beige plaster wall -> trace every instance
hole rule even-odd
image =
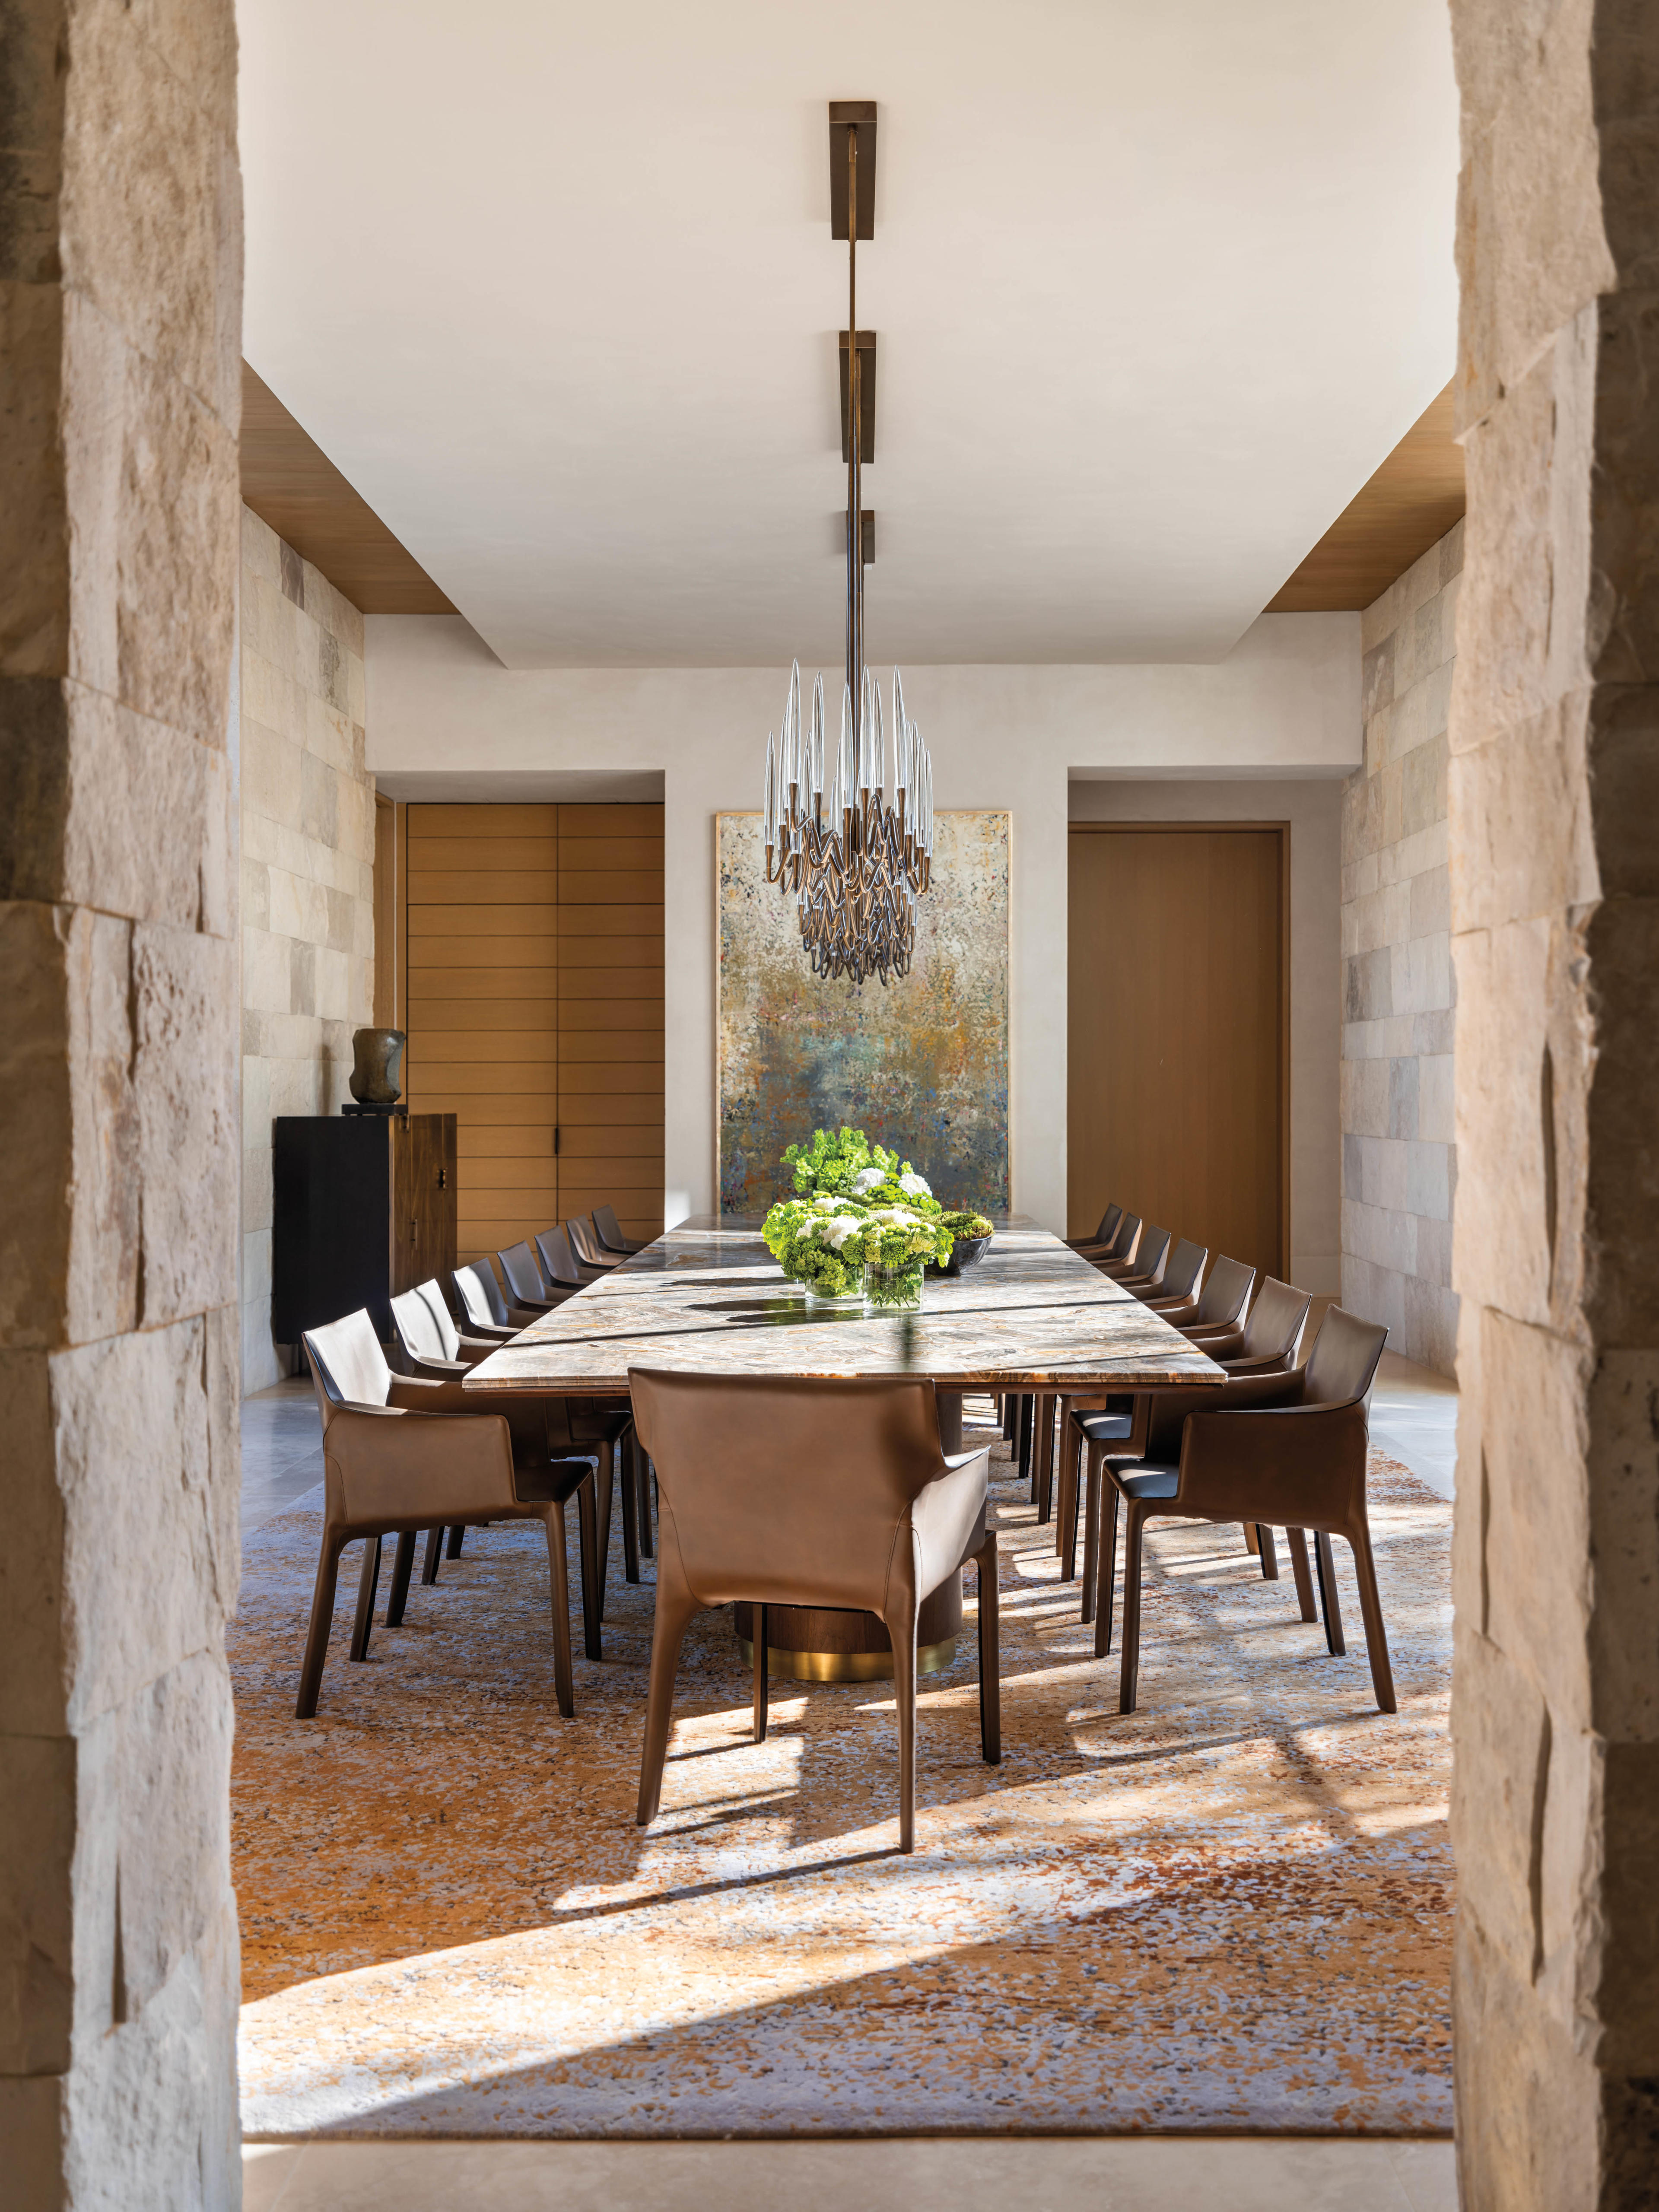
[[[1450,957],[1447,803],[1448,723],[1463,542],[1461,522],[1364,611],[1361,636],[1364,763],[1343,789],[1340,929],[1343,959],[1341,1297],[1348,1310],[1389,1326],[1391,1349],[1448,1376],[1455,1372],[1457,1301],[1449,1284],[1456,1161],[1453,1122],[1454,981]]]
[[[352,1030],[373,1021],[374,782],[365,769],[363,619],[358,610],[246,507],[241,514],[240,635],[241,1036],[242,1186],[240,1305],[241,1376],[245,1390],[260,1389],[286,1370],[270,1334],[272,1120],[278,1115],[333,1114],[349,1097]]]
[[[228,1843],[232,1710],[223,1637],[239,1577],[234,1094],[237,982],[229,727],[237,569],[241,230],[232,0],[131,8],[9,0],[0,7],[0,1459],[6,1509],[0,1590],[0,2194],[9,2212],[164,2212],[240,2203],[234,2051],[240,1970]]]
[[[1339,1287],[1339,902],[1340,782],[1334,779],[1084,780],[1073,776],[1069,791],[1069,819],[1075,821],[1283,821],[1290,825],[1291,861],[1290,997],[1291,1050],[1290,1139],[1291,1280],[1314,1295],[1335,1295]]]

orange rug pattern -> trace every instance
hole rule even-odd
[[[576,1662],[577,1718],[562,1722],[553,1699],[544,1546],[538,1526],[479,1531],[359,1667],[346,1659],[357,1553],[348,1553],[319,1717],[299,1723],[291,1711],[320,1527],[318,1494],[250,1536],[232,1650],[238,1709],[233,1842],[244,1941],[243,2099],[248,2135],[618,2136],[1143,2130],[1431,2134],[1450,2130],[1448,1505],[1395,1462],[1372,1455],[1371,1515],[1401,1710],[1375,1712],[1346,1548],[1338,1546],[1350,1656],[1334,1660],[1298,1614],[1291,1578],[1266,1583],[1231,1526],[1152,1524],[1138,1713],[1116,1713],[1117,1656],[1097,1662],[1051,1544],[1000,1447],[993,1485],[1002,1546],[1004,1765],[980,1763],[971,1608],[957,1661],[923,1686],[916,1855],[896,1855],[895,1715],[887,1686],[775,1686],[769,1741],[748,1740],[748,1682],[726,1613],[703,1615],[687,1640],[661,1819],[643,1833],[633,1824],[653,1594],[612,1574],[603,1665]]]

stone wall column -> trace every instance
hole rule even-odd
[[[1450,727],[1449,805],[1459,1185],[1454,1252],[1462,1393],[1455,1527],[1455,1830],[1461,1880],[1455,1985],[1460,2170],[1467,2212],[1560,2212],[1659,2205],[1659,0],[1451,0],[1464,128],[1458,231],[1462,295],[1459,398],[1469,503]]]
[[[178,2212],[240,2203],[234,2041],[240,1978],[228,1849],[231,1706],[222,1643],[238,1560],[235,1060],[239,1003],[227,723],[235,605],[241,232],[232,0],[0,0],[0,2196],[20,2212],[63,2206]]]

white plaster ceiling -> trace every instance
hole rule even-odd
[[[867,600],[871,658],[912,662],[1204,660],[1225,653],[1448,378],[1455,359],[1456,112],[1443,0],[239,0],[247,238],[245,351],[252,365],[508,666],[839,664],[844,569],[835,335],[846,321],[846,248],[829,237],[828,100],[879,101],[877,235],[860,253],[860,324],[879,333],[877,445],[865,497],[879,519]]]

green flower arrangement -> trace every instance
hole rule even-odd
[[[994,1234],[993,1223],[984,1215],[970,1211],[945,1211],[941,1217],[942,1224],[951,1233],[953,1238],[969,1239],[990,1238]]]
[[[872,1147],[863,1132],[843,1127],[832,1134],[822,1129],[815,1131],[809,1145],[792,1145],[783,1152],[781,1164],[792,1171],[796,1193],[809,1196],[824,1193],[841,1194],[850,1193],[855,1177],[873,1165],[885,1172],[898,1166],[897,1158],[878,1145]]]
[[[851,1297],[863,1291],[866,1266],[895,1274],[894,1285],[878,1285],[870,1291],[872,1304],[918,1304],[921,1269],[928,1261],[948,1255],[949,1247],[935,1220],[908,1206],[872,1206],[857,1200],[820,1192],[811,1198],[778,1200],[770,1210],[763,1226],[763,1240],[786,1274],[803,1283],[812,1295],[826,1298]]]

